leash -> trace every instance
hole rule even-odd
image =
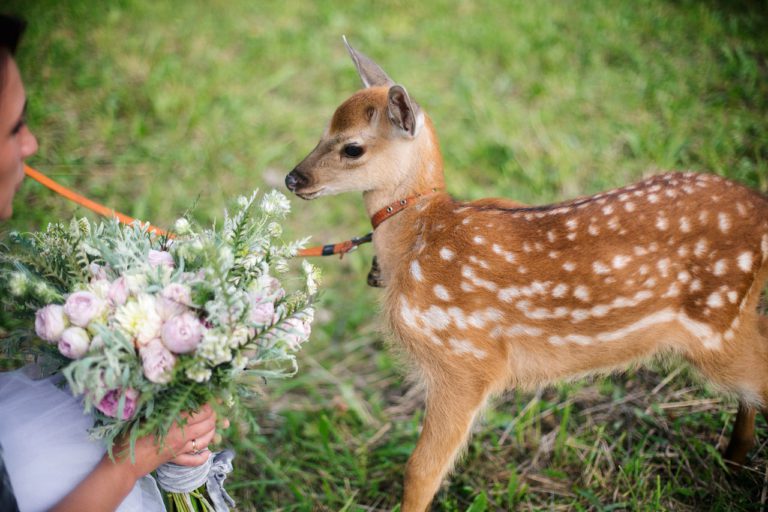
[[[124,224],[130,224],[138,220],[85,197],[62,185],[24,163],[24,171],[26,175],[56,193],[75,203],[104,217],[115,217]],[[373,231],[365,235],[338,243],[311,247],[300,250],[297,255],[301,257],[328,256],[337,254],[341,257],[357,248],[358,246],[372,241]],[[416,194],[389,204],[374,214],[371,219],[372,226],[374,230],[383,222],[411,205],[420,197],[428,194]],[[167,231],[150,224],[148,230],[160,236],[171,236]],[[437,192],[434,188],[431,193]]]

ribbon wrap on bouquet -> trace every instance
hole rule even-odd
[[[207,462],[199,466],[194,467],[178,465],[170,462],[157,467],[156,474],[159,486],[165,491],[184,495],[191,509],[190,493],[205,484],[215,512],[229,512],[230,507],[235,507],[235,502],[223,487],[227,474],[233,470],[232,461],[235,455],[232,450],[225,450],[218,452],[214,452]]]

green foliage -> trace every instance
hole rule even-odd
[[[768,192],[768,38],[764,1],[629,0],[408,2],[197,2],[9,0],[7,8],[23,14],[30,23],[18,58],[29,96],[28,121],[41,140],[41,151],[30,164],[97,200],[126,213],[166,227],[197,197],[199,205],[189,217],[204,221],[215,218],[226,199],[257,186],[280,187],[285,174],[314,146],[335,107],[360,85],[341,41],[341,34],[383,66],[433,118],[444,150],[448,190],[463,200],[498,195],[536,204],[565,199],[625,184],[655,170],[673,168],[715,172]],[[599,510],[607,506],[636,510],[758,510],[763,486],[765,422],[758,420],[759,447],[747,469],[732,477],[713,450],[728,432],[733,402],[716,402],[681,373],[654,394],[663,377],[642,372],[591,382],[570,384],[538,394],[512,392],[495,404],[433,508],[437,510],[464,510],[484,492],[490,510]],[[365,287],[371,252],[363,246],[356,254],[320,262],[327,283],[317,305],[320,326],[299,358],[302,372],[269,388],[268,395],[253,403],[260,428],[231,434],[238,452],[231,488],[243,510],[393,510],[400,497],[403,467],[419,433],[421,398],[402,377],[403,363],[390,352],[375,318],[380,291]],[[359,197],[343,196],[295,203],[286,230],[293,237],[314,235],[316,244],[342,240],[368,229]],[[21,190],[8,230],[28,231],[69,216],[76,208],[28,181]],[[554,434],[556,457],[543,449],[542,437]],[[566,427],[561,427],[566,405],[571,407]],[[695,405],[667,407],[687,400]]]

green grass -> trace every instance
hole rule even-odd
[[[768,19],[764,2],[615,0],[450,2],[438,0],[380,2],[120,1],[115,2],[11,0],[2,9],[24,14],[30,25],[18,57],[29,95],[29,123],[40,138],[40,152],[29,163],[64,183],[123,212],[167,226],[197,200],[196,216],[204,223],[215,218],[231,197],[256,187],[282,187],[283,176],[314,146],[335,107],[360,85],[341,41],[341,34],[380,63],[431,114],[440,135],[446,161],[448,190],[463,199],[502,195],[535,204],[564,199],[623,184],[660,169],[688,169],[715,172],[768,192]],[[497,400],[478,428],[455,475],[441,489],[434,510],[757,510],[766,495],[766,424],[760,419],[758,445],[748,467],[736,476],[725,470],[717,448],[726,441],[735,404],[695,385],[684,370],[661,387],[666,371],[636,371],[620,376],[561,385],[538,393],[511,392]],[[262,430],[233,436],[238,456],[229,487],[244,510],[392,510],[399,501],[403,466],[416,440],[421,417],[421,396],[405,376],[405,365],[389,350],[375,313],[380,292],[364,285],[372,252],[364,248],[346,258],[321,262],[327,280],[313,337],[301,356],[301,373],[290,381],[268,383],[256,408]],[[319,243],[364,233],[367,227],[359,196],[305,202],[293,198],[294,211],[286,228],[290,237],[312,234]],[[15,218],[2,229],[30,229],[83,212],[28,180],[18,197]]]

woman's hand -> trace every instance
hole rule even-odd
[[[216,434],[216,414],[210,406],[206,404],[198,411],[191,413],[181,413],[187,420],[183,427],[175,422],[164,439],[164,443],[161,448],[159,441],[153,436],[149,435],[137,440],[135,446],[135,463],[131,463],[130,456],[128,452],[129,441],[125,440],[115,447],[115,452],[120,454],[117,459],[117,464],[130,466],[134,481],[153,471],[162,464],[169,461],[186,466],[197,466],[206,462],[211,453],[207,448]],[[228,421],[224,420],[224,427],[228,426]]]
[[[207,447],[216,434],[216,414],[209,405],[204,405],[198,412],[182,414],[188,420],[183,427],[174,422],[164,441],[162,448],[157,438],[150,435],[137,440],[135,446],[135,463],[131,461],[129,450],[129,440],[124,439],[115,446],[114,451],[118,454],[113,462],[106,454],[95,469],[72,491],[51,510],[55,512],[79,512],[85,510],[96,512],[115,510],[132,489],[138,479],[153,471],[162,464],[169,461],[188,466],[197,466],[206,462],[211,454]],[[230,423],[225,419],[222,424],[225,429]]]

